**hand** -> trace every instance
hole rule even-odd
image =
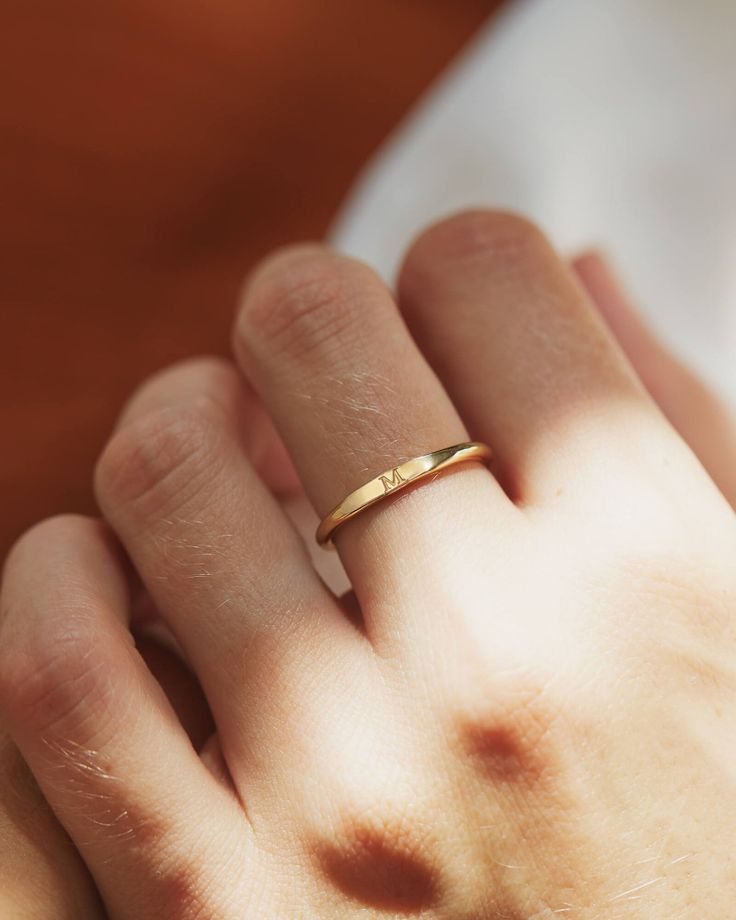
[[[90,867],[111,915],[122,918],[358,917],[368,912],[446,918],[691,918],[727,916],[734,892],[729,847],[736,810],[734,628],[736,526],[731,508],[645,391],[572,275],[532,226],[506,215],[474,214],[448,221],[423,237],[410,254],[399,291],[411,338],[385,289],[366,268],[313,247],[280,254],[259,270],[248,286],[236,332],[238,362],[275,420],[314,506],[323,515],[351,489],[402,459],[473,436],[495,447],[494,476],[477,465],[458,467],[376,506],[339,530],[336,540],[357,601],[338,603],[313,572],[304,547],[242,449],[248,399],[235,373],[222,365],[201,365],[161,376],[139,394],[100,463],[97,488],[104,511],[201,681],[219,730],[198,755],[129,638],[126,624],[132,583],[121,555],[101,524],[75,519],[54,520],[26,536],[9,560],[3,591],[0,696],[8,725],[49,801]]]

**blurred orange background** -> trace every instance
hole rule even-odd
[[[360,166],[425,88],[499,4],[493,0],[372,0],[368,5],[335,0],[83,0],[5,0],[0,33],[0,197],[2,203],[0,294],[4,332],[0,341],[0,422],[5,447],[0,454],[0,559],[20,531],[42,517],[61,511],[94,511],[90,485],[92,466],[124,397],[143,376],[166,363],[189,354],[225,351],[238,284],[254,261],[272,247],[294,239],[321,237]]]

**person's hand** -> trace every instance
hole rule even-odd
[[[474,437],[492,444],[494,475],[478,465],[458,466],[380,503],[340,529],[335,539],[356,595],[339,603],[315,574],[301,541],[246,455],[249,396],[232,368],[203,362],[161,375],[136,396],[98,468],[98,493],[105,514],[202,683],[218,729],[199,755],[130,639],[127,624],[133,582],[120,553],[100,523],[67,517],[41,525],[20,541],[5,568],[0,643],[0,704],[11,731],[56,814],[76,843],[114,918],[343,918],[370,915],[451,918],[692,918],[728,916],[735,887],[729,845],[736,808],[734,697],[736,693],[736,521],[726,500],[647,394],[572,274],[530,224],[506,215],[473,213],[436,226],[413,247],[398,290],[406,327],[387,290],[366,267],[313,247],[281,253],[260,269],[248,285],[235,337],[239,364],[273,417],[317,512],[324,515],[349,491],[406,458]]]

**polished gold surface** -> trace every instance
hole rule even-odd
[[[476,461],[487,462],[492,456],[491,448],[481,442],[468,442],[441,449],[407,461],[381,474],[351,493],[322,520],[316,532],[316,539],[319,545],[328,548],[334,548],[332,536],[337,528],[369,507],[433,473],[449,466],[468,461]]]

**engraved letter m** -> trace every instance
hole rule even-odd
[[[402,477],[398,470],[399,469],[394,469],[390,478],[386,475],[379,476],[382,483],[386,494],[387,494],[397,488],[402,484],[406,482]]]

